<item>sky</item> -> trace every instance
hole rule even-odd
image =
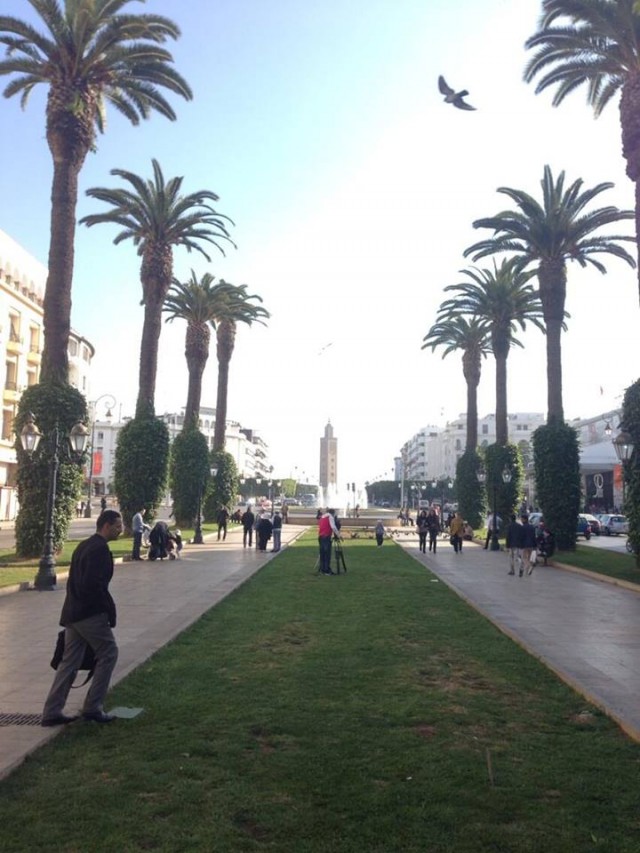
[[[170,46],[177,68],[195,91],[191,103],[170,95],[178,120],[173,123],[157,115],[135,128],[110,109],[105,130],[81,172],[78,218],[104,208],[84,194],[89,187],[123,185],[108,172],[117,167],[151,178],[151,158],[158,159],[166,177],[184,176],[184,193],[208,188],[221,197],[215,208],[233,219],[236,247],[213,253],[210,264],[198,253],[174,250],[174,274],[181,280],[208,272],[259,294],[272,316],[266,326],[239,327],[230,373],[228,417],[258,431],[269,445],[276,477],[304,472],[310,481],[318,476],[319,440],[329,419],[337,436],[339,480],[361,483],[390,475],[401,445],[425,425],[442,426],[466,410],[466,391],[460,356],[420,349],[448,286],[464,280],[459,271],[472,265],[463,250],[489,233],[472,229],[472,222],[509,206],[499,186],[517,187],[539,197],[544,164],[588,187],[607,180],[616,184],[599,202],[633,208],[633,185],[624,173],[617,100],[596,121],[581,89],[555,109],[550,91],[537,96],[521,77],[527,57],[523,41],[536,30],[542,0],[356,0],[149,0],[129,4],[128,12],[166,14],[181,27],[181,39]],[[621,404],[624,389],[638,377],[631,355],[640,309],[636,271],[612,257],[606,276],[570,265],[566,306],[571,316],[562,342],[565,417],[591,417]],[[72,326],[96,346],[90,399],[112,393],[122,416],[132,415],[136,400],[142,310],[138,257],[132,243],[113,244],[116,227],[77,227]],[[41,262],[47,264],[52,166],[44,132],[45,88],[39,87],[22,111],[18,98],[0,99],[0,227]],[[508,358],[508,404],[510,412],[546,412],[545,338],[531,326]],[[185,324],[175,320],[162,328],[155,412],[178,411],[186,402]],[[495,373],[492,357],[484,361],[478,399],[481,417],[495,411]],[[439,73],[456,89],[467,88],[475,113],[445,105],[436,85]],[[203,406],[215,406],[217,370],[214,345],[204,377]],[[2,13],[33,20],[27,0],[3,0]],[[631,234],[631,222],[615,230]]]

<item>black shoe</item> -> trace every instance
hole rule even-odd
[[[94,712],[84,713],[82,715],[83,720],[87,721],[91,721],[99,723],[108,723],[112,722],[117,718],[113,715],[100,711]]]
[[[60,725],[65,725],[73,722],[77,720],[79,716],[68,716],[64,714],[60,714],[47,718],[43,718],[41,721],[41,726],[46,727],[52,727]]]

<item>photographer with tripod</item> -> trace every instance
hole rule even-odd
[[[331,569],[331,546],[333,537],[340,540],[341,536],[334,517],[334,510],[328,509],[318,518],[319,567],[320,573],[324,575],[331,575],[335,574]]]

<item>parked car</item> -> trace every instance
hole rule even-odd
[[[587,513],[583,514],[591,526],[591,532],[596,535],[600,535],[601,531],[601,523],[598,517],[592,514]]]
[[[602,531],[605,535],[609,535],[628,534],[628,521],[626,516],[615,514],[606,514],[600,516]]]
[[[586,540],[589,540],[592,532],[590,522],[585,514],[579,514],[577,521],[577,536],[584,536]]]
[[[300,502],[297,498],[291,497],[285,497],[283,501],[284,506],[285,505],[292,506],[298,506]]]

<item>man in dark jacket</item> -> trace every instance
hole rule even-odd
[[[240,518],[243,528],[243,547],[252,546],[253,533],[253,529],[255,521],[255,516],[251,509],[250,504]]]
[[[106,724],[116,718],[104,712],[103,705],[118,655],[118,650],[112,629],[116,624],[116,607],[108,588],[113,575],[113,558],[107,543],[118,538],[123,528],[121,514],[113,510],[105,510],[97,519],[95,534],[80,543],[73,553],[60,621],[65,630],[64,655],[59,665],[43,709],[42,726],[55,726],[71,722],[78,718],[62,713],[78,668],[83,659],[87,643],[93,649],[96,659],[96,666],[92,682],[83,704],[82,718]]]
[[[216,517],[218,528],[217,539],[219,542],[222,536],[222,541],[226,540],[227,530],[227,526],[230,515],[226,506],[221,506],[218,511]]]

